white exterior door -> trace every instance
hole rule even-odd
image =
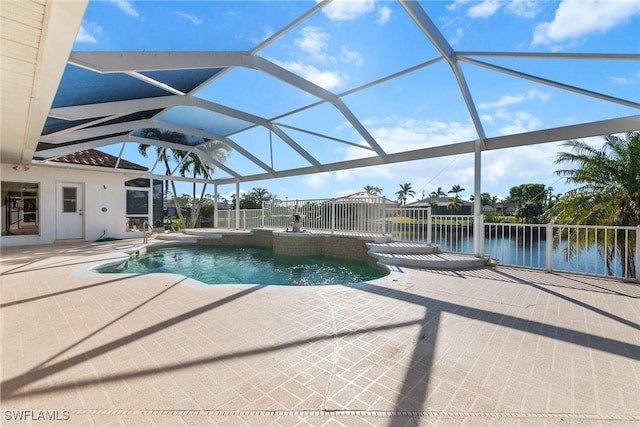
[[[73,183],[57,183],[57,217],[56,239],[80,239],[84,237],[84,215],[83,194],[84,188],[83,184]]]

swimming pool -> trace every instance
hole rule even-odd
[[[245,284],[290,285],[302,286],[343,284],[367,281],[382,277],[388,274],[362,261],[320,256],[312,256],[298,257],[274,254],[272,250],[256,247],[227,247],[198,245],[194,246],[165,247],[156,249],[150,248],[146,254],[131,257],[128,262],[117,265],[109,265],[96,268],[99,273],[131,273],[135,274],[156,273],[176,273],[195,279],[207,284]]]

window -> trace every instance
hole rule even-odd
[[[149,209],[149,190],[127,190],[127,215],[148,215]]]
[[[145,221],[151,222],[148,218],[153,217],[153,227],[161,227],[163,219],[163,182],[155,179],[150,186],[150,180],[142,178],[137,178],[125,182],[126,194],[126,213],[127,231],[136,231],[141,230]]]
[[[63,213],[73,213],[77,212],[77,187],[63,187],[63,199],[62,208]]]
[[[35,183],[29,183],[2,181],[0,186],[1,188],[2,206],[1,210],[2,236],[13,235],[39,235],[39,184]]]

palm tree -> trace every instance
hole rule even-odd
[[[448,191],[449,194],[454,193],[456,198],[459,194],[460,193],[466,190],[466,189],[457,184],[453,186],[452,189]]]
[[[366,193],[373,196],[379,196],[381,195],[383,190],[380,187],[368,185],[365,185],[363,188]]]
[[[462,200],[460,196],[459,195],[455,195],[455,196],[449,199],[449,202],[447,206],[447,209],[456,211],[460,209],[462,204]]]
[[[567,142],[565,146],[570,147],[572,151],[559,153],[555,163],[569,163],[577,166],[572,169],[561,169],[555,173],[564,177],[567,183],[578,185],[578,188],[569,191],[557,200],[547,213],[549,219],[562,224],[578,224],[632,226],[640,225],[640,131],[634,131],[621,136],[609,135],[604,137],[605,143],[600,150],[581,141],[573,140]],[[618,247],[611,241],[607,256],[610,261],[617,254],[624,254],[623,259],[627,258],[627,267],[632,274],[637,274],[635,268],[635,240],[639,236],[631,237],[632,241],[627,243],[628,253],[624,253],[625,238],[608,236],[618,243]],[[584,245],[590,244],[585,241]]]
[[[186,135],[176,132],[168,132],[153,128],[145,128],[140,131],[139,136],[149,139],[170,141],[180,144],[186,144]],[[171,184],[172,192],[174,196],[173,199],[177,214],[181,224],[184,224],[184,218],[182,214],[181,207],[179,206],[175,183],[173,180],[165,180],[165,199],[167,199],[168,193],[168,185]],[[155,146],[157,157],[165,164],[165,174],[168,178],[171,174],[169,149],[162,148],[158,146]],[[143,157],[147,158],[147,151],[150,146],[149,144],[140,144],[138,147],[138,151]]]
[[[214,166],[203,162],[199,155],[193,152],[175,151],[177,160],[181,162],[179,172],[181,176],[186,176],[187,172],[191,172],[194,179],[192,186],[192,200],[193,202],[191,220],[191,227],[195,227],[198,221],[203,200],[204,200],[207,186],[206,182],[203,184],[199,198],[196,198],[196,190],[197,186],[195,180],[199,175],[208,180],[214,170]],[[224,163],[231,149],[226,143],[220,141],[216,141],[206,140],[206,153],[220,163]]]
[[[409,183],[405,183],[403,184],[399,184],[400,186],[400,190],[395,193],[398,197],[398,201],[402,203],[400,204],[406,205],[406,200],[408,196],[414,196],[416,192],[412,189],[412,185]]]
[[[495,205],[498,201],[498,197],[494,195],[493,196],[489,193],[485,192],[481,194],[481,206],[486,206],[495,207]],[[470,201],[474,201],[476,197],[472,194],[469,198]]]
[[[429,197],[431,198],[435,198],[442,197],[446,196],[446,194],[443,190],[442,187],[437,187],[437,190],[431,193],[430,193]]]
[[[215,166],[204,164],[201,159],[196,153],[182,150],[163,148],[156,146],[156,152],[165,166],[165,174],[168,178],[171,174],[170,160],[174,160],[181,163],[179,171],[181,176],[185,176],[187,172],[191,171],[194,178],[201,175],[208,179]],[[144,128],[136,134],[144,138],[171,142],[180,145],[188,146],[189,142],[186,135],[180,132],[168,131],[155,128]],[[211,158],[223,163],[231,150],[227,144],[219,141],[203,140],[202,148]],[[200,199],[196,199],[196,185],[194,181],[193,185],[191,225],[195,226],[200,212],[201,204],[206,188],[206,182],[203,186]],[[174,195],[173,199],[179,220],[183,227],[187,225],[185,221],[177,194],[174,180],[167,179],[164,183],[170,183],[172,191]],[[146,157],[149,144],[139,144],[138,149],[140,154]],[[165,199],[168,192],[168,185],[165,185]]]

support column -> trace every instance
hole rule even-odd
[[[474,254],[480,257],[484,256],[484,228],[481,198],[481,150],[483,141],[479,139],[475,141],[474,148],[474,226],[473,230],[474,244]]]
[[[236,180],[236,198],[235,217],[235,221],[236,229],[239,229],[240,219],[240,182]]]
[[[219,197],[218,190],[218,184],[214,184],[214,210],[213,214],[214,214],[213,222],[213,226],[214,228],[218,228],[218,201]]]

